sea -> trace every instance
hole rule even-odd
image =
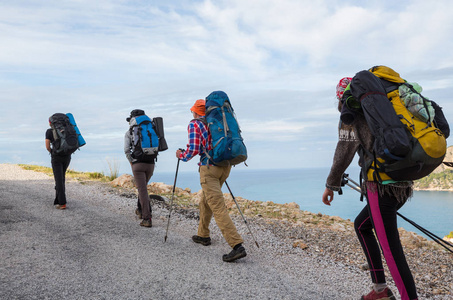
[[[249,200],[268,201],[281,204],[293,202],[297,203],[301,210],[333,216],[337,216],[353,221],[357,215],[365,206],[365,202],[360,202],[360,194],[348,186],[344,186],[342,196],[335,193],[333,201],[329,207],[321,201],[329,168],[280,169],[276,170],[254,170],[246,168],[237,168],[233,167],[227,182],[234,196],[244,198]],[[453,192],[433,191],[414,191],[413,197],[399,210],[400,214],[441,238],[453,231]],[[200,191],[199,176],[196,165],[193,171],[178,171],[176,186],[182,188],[190,188],[192,192]],[[172,186],[175,179],[175,173],[163,172],[156,170],[151,180],[155,182],[163,182]],[[398,217],[398,226],[428,238],[428,237],[410,223]],[[350,179],[359,182],[359,168],[347,169]],[[230,193],[224,184],[223,193]]]

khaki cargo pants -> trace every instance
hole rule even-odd
[[[243,242],[243,240],[239,234],[227,210],[221,187],[228,177],[232,166],[225,167],[211,166],[200,166],[200,182],[203,194],[199,204],[200,216],[200,220],[197,235],[201,237],[210,237],[209,224],[213,216],[227,243],[232,247]]]

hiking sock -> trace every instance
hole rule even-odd
[[[385,283],[375,283],[373,286],[374,291],[378,293],[382,292],[386,287],[387,289],[387,284]]]
[[[237,250],[238,248],[242,246],[242,243],[240,243],[238,244],[233,247],[233,250]]]

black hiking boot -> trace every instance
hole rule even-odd
[[[224,262],[232,262],[236,260],[244,257],[247,255],[245,249],[241,244],[239,247],[235,247],[236,249],[232,248],[234,249],[228,254],[223,255],[222,259],[223,259]]]
[[[201,237],[197,235],[193,235],[195,236],[192,236],[192,240],[196,243],[203,244],[201,245],[207,246],[211,245],[211,238],[209,237]]]

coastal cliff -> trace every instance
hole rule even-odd
[[[453,167],[450,167],[442,163],[433,173],[421,179],[414,182],[414,190],[439,191],[453,191]],[[447,152],[443,162],[453,162],[453,146],[447,147]]]

